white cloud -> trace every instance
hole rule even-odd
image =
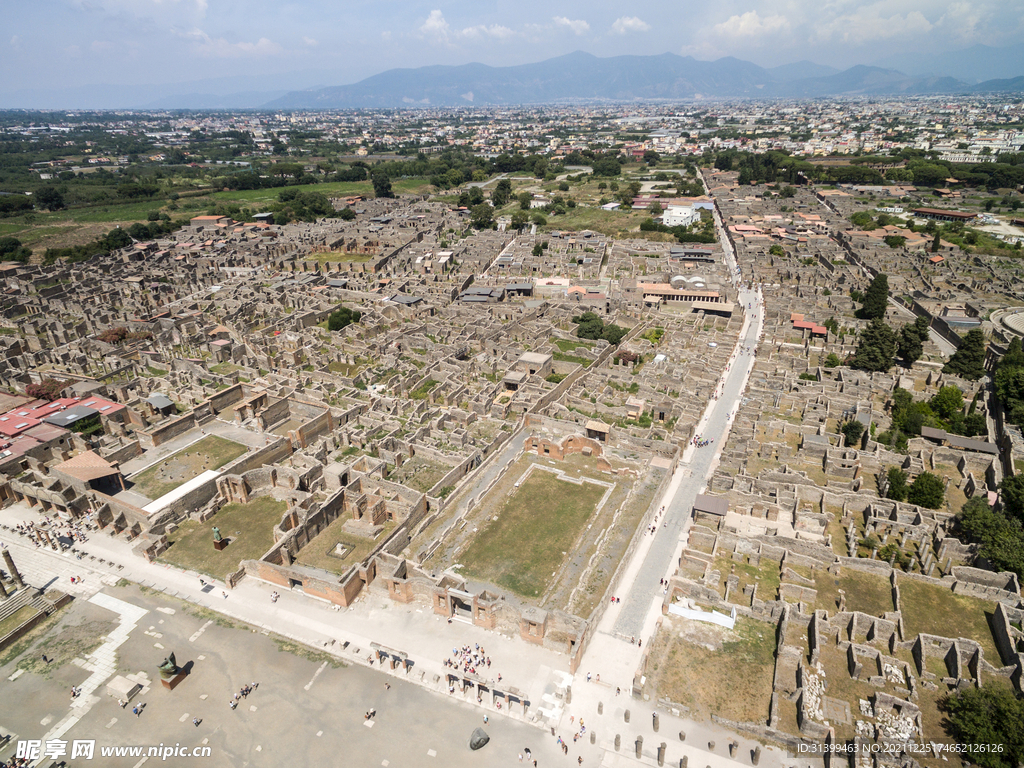
[[[610,30],[616,34],[626,34],[630,32],[644,32],[650,30],[650,25],[639,18],[635,17],[621,17],[614,22]]]
[[[21,43],[21,39],[18,35],[13,35],[10,40],[10,46],[14,49],[20,49]]]
[[[392,33],[389,29],[381,32],[381,36],[382,40],[386,41],[390,41],[392,38]]]
[[[459,29],[453,29],[440,10],[432,10],[426,20],[419,28],[420,33],[436,40],[450,44],[451,39],[467,39],[471,40],[485,38],[500,39],[506,39],[516,35],[512,29],[499,24],[487,25],[476,25]]]
[[[553,20],[557,26],[562,26],[570,28],[575,35],[582,35],[590,30],[590,26],[588,22],[582,19],[576,20],[570,19],[566,17],[561,17],[555,16]]]
[[[489,26],[483,25],[477,25],[459,30],[455,33],[461,37],[470,38],[489,37],[499,39],[505,39],[514,35],[516,33],[511,29],[501,25],[493,25]]]
[[[274,56],[279,55],[285,51],[280,45],[266,38],[261,38],[255,42],[231,42],[222,37],[218,38],[213,38],[200,29],[194,29],[190,32],[185,34],[186,38],[193,40],[195,44],[194,51],[198,55],[211,58],[233,58]]]
[[[789,21],[781,15],[774,15],[761,18],[755,9],[739,15],[733,15],[727,20],[713,27],[713,33],[723,37],[755,37],[789,28]]]
[[[318,46],[318,41],[316,39],[309,37],[303,37],[302,41],[305,46],[310,48]]]
[[[886,17],[882,15],[883,4],[877,4],[859,9],[853,13],[836,17],[826,24],[817,29],[816,36],[819,40],[841,39],[843,41],[857,44],[896,37],[911,37],[931,31],[934,26],[920,11],[910,11],[903,15],[897,14]]]
[[[114,48],[114,46],[112,42],[101,40],[96,40],[91,43],[90,48],[93,52],[100,52],[110,50]]]
[[[946,10],[942,17],[936,22],[936,26],[948,30],[953,37],[963,40],[973,40],[977,35],[978,27],[984,16],[988,16],[988,9],[980,6],[965,2],[954,2]]]
[[[426,21],[419,27],[419,31],[425,35],[447,40],[450,28],[448,23],[440,10],[432,10],[429,15]]]

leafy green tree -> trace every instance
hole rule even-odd
[[[884,242],[892,249],[897,249],[903,247],[906,243],[906,237],[898,235],[890,235],[883,238]]]
[[[933,411],[941,418],[948,421],[956,414],[961,413],[964,407],[964,402],[963,393],[960,388],[954,385],[948,385],[940,388],[939,392],[930,399],[929,404]]]
[[[656,151],[650,150],[646,150],[643,154],[643,162],[650,166],[656,165],[659,161],[660,157]]]
[[[845,445],[848,447],[859,447],[860,441],[865,429],[861,422],[854,420],[850,420],[841,425],[840,430],[843,434],[845,438]]]
[[[510,179],[500,179],[491,195],[491,200],[496,208],[500,208],[507,204],[511,198],[512,188]]]
[[[906,501],[908,492],[908,474],[899,467],[890,467],[887,472],[887,486],[886,497],[890,499],[902,502]]]
[[[57,188],[50,186],[46,186],[37,190],[35,194],[35,202],[39,206],[50,211],[64,210],[65,204],[64,198]]]
[[[32,255],[32,251],[21,243],[20,239],[9,237],[0,237],[0,261],[12,261],[27,262]]]
[[[614,346],[619,344],[624,336],[628,333],[628,330],[612,323],[603,327],[601,337],[612,345]]]
[[[875,317],[862,332],[852,364],[854,368],[869,371],[887,371],[892,367],[897,348],[896,335],[890,326],[880,317]]]
[[[778,257],[784,257],[786,253],[785,249],[781,245],[776,243],[772,245],[769,249],[769,254]]]
[[[391,180],[387,172],[382,169],[374,169],[371,175],[371,181],[373,186],[375,198],[392,198],[395,196],[392,189]]]
[[[963,540],[980,543],[978,555],[989,561],[996,571],[1011,571],[1024,579],[1024,528],[1018,519],[1011,519],[992,510],[984,496],[974,496],[965,503],[956,517],[958,536]]]
[[[517,210],[512,214],[511,223],[512,228],[518,231],[524,228],[529,221],[529,215],[525,212],[521,210]]]
[[[1012,518],[1024,523],[1024,472],[1011,476],[1005,477],[1000,484],[1000,497],[1003,504],[1003,509],[1008,518]]]
[[[970,761],[984,768],[1015,768],[1024,761],[1024,702],[1012,690],[1002,686],[986,686],[982,688],[967,687],[947,696],[943,703],[943,707],[947,713],[950,730],[957,742],[966,745],[977,745],[980,749],[970,752]]]
[[[931,509],[937,509],[943,504],[945,486],[943,481],[938,476],[926,471],[918,475],[908,489],[907,502]]]
[[[362,313],[357,310],[352,310],[347,307],[342,307],[328,315],[328,330],[333,331],[339,331],[351,324],[359,322]]]
[[[923,355],[924,341],[928,338],[929,320],[926,316],[920,316],[912,323],[906,324],[901,328],[898,349],[900,355],[903,359],[905,367],[910,368]]]
[[[542,246],[540,242],[536,242],[533,247],[532,252],[533,257],[541,257],[543,254],[543,250]]]
[[[520,209],[526,211],[530,209],[532,200],[532,195],[527,192],[521,192],[517,197],[519,203]]]
[[[961,345],[956,351],[943,368],[943,372],[954,374],[966,379],[974,381],[982,377],[985,372],[984,364],[986,353],[986,344],[983,332],[976,327],[967,333]]]
[[[987,419],[982,413],[971,413],[964,417],[962,422],[959,426],[957,433],[968,437],[981,436],[987,436]]]
[[[829,353],[824,362],[824,367],[829,368],[834,368],[840,365],[841,361],[839,357],[833,352]]]
[[[930,249],[931,252],[934,253],[938,252],[941,246],[940,236],[940,232],[936,230],[934,236]]]
[[[344,220],[349,221],[356,219],[356,212],[351,208],[347,206],[338,211],[338,217]]]
[[[593,175],[599,177],[611,177],[621,175],[621,165],[616,159],[608,157],[595,161],[592,165],[593,171]]]
[[[888,297],[889,291],[887,275],[879,272],[872,281],[864,294],[863,303],[856,315],[862,319],[884,318],[888,304]]]
[[[490,204],[483,202],[474,206],[471,210],[471,222],[474,227],[478,229],[489,229],[493,223],[493,214],[494,210]]]

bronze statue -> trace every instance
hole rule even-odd
[[[169,680],[179,673],[179,669],[176,663],[174,654],[172,651],[159,667],[160,674],[162,679]]]
[[[214,526],[212,530],[213,532],[213,539],[215,542],[219,542],[223,540],[222,534],[217,526]]]

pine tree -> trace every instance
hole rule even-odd
[[[899,348],[899,354],[903,358],[905,367],[910,368],[923,355],[923,344],[928,337],[929,319],[925,316],[919,316],[914,322],[903,326],[900,331]]]
[[[968,332],[960,346],[943,368],[943,372],[954,374],[969,380],[976,380],[982,377],[985,372],[984,365],[986,353],[986,345],[983,332],[979,329],[973,329]]]
[[[887,274],[879,273],[872,281],[864,295],[862,306],[857,314],[862,319],[872,319],[884,317],[887,308],[889,292]]]
[[[887,371],[892,365],[897,349],[897,341],[895,331],[881,318],[874,318],[861,334],[858,347],[853,360],[853,367],[868,371]]]

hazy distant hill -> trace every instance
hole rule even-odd
[[[806,60],[770,68],[766,70],[776,82],[786,82],[817,77],[825,77],[839,73],[841,71],[834,67],[818,64]]]
[[[479,64],[389,70],[350,85],[323,86],[345,75],[318,70],[151,85],[98,85],[48,90],[0,88],[0,108],[52,108],[105,109],[119,108],[214,109],[276,108],[293,109],[536,104],[579,101],[620,102],[643,100],[677,101],[698,98],[808,98],[838,96],[961,93],[1024,91],[1024,45],[1001,49],[980,46],[930,57],[907,54],[892,57],[909,66],[854,66],[844,71],[807,61],[767,69],[732,57],[707,62],[671,54],[600,58],[582,51],[526,65],[495,67]],[[959,73],[990,73],[1002,79],[968,77]]]
[[[986,81],[978,84],[971,87],[970,91],[973,93],[995,93],[999,92],[1003,93],[1014,92],[1019,93],[1024,92],[1024,76],[1020,76],[1010,79],[995,79]]]
[[[734,97],[756,96],[773,80],[767,71],[751,63],[731,58],[710,62],[669,54],[599,58],[587,53],[577,52],[537,63],[500,68],[476,64],[391,70],[353,84],[292,93],[268,103],[268,107],[282,108],[373,107],[399,107],[416,105],[453,106],[476,104],[506,104],[543,103],[572,100],[596,100],[625,101],[641,99],[683,99],[700,95]]]
[[[942,50],[932,54],[895,53],[873,63],[877,66],[895,69],[914,77],[925,76],[952,77],[968,83],[976,83],[989,80],[1014,78],[1024,72],[1024,44],[998,48],[978,44],[958,51]]]
[[[977,92],[987,84],[972,86],[951,77],[911,77],[895,69],[858,65],[842,72],[805,61],[769,70],[732,57],[710,62],[669,54],[599,58],[587,53],[578,52],[537,63],[507,67],[492,67],[479,64],[389,70],[354,84],[291,92],[264,105],[270,108],[397,108],[413,106],[450,106],[520,104],[580,101],[682,100],[696,98],[806,98],[835,96]]]

